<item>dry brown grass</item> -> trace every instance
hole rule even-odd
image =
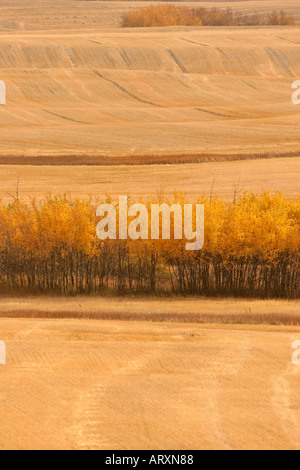
[[[132,166],[137,165],[141,166],[158,165],[170,165],[194,163],[223,162],[234,162],[238,161],[266,159],[300,157],[300,150],[293,152],[274,152],[231,154],[222,153],[212,154],[205,153],[199,154],[184,155],[174,154],[159,154],[155,155],[151,154],[146,154],[126,156],[98,156],[84,155],[80,156],[76,155],[54,156],[23,156],[21,157],[0,155],[0,165],[11,165],[18,166],[23,165],[40,167],[44,166]]]
[[[66,319],[122,321],[171,323],[215,324],[222,325],[273,325],[300,326],[300,314],[292,316],[278,313],[266,314],[205,314],[207,313],[195,314],[186,312],[181,314],[172,313],[168,314],[160,314],[134,313],[126,312],[122,313],[94,312],[85,311],[81,313],[77,311],[61,312],[53,312],[29,310],[27,311],[14,311],[7,313],[0,312],[0,318],[6,318],[15,319],[19,318],[38,319]]]
[[[7,344],[7,366],[0,366],[0,418],[0,449],[158,449],[300,449],[298,411],[300,406],[299,367],[292,364],[292,342],[299,339],[300,327],[250,326],[225,327],[196,325],[73,320],[0,319],[1,338]]]
[[[164,322],[214,324],[238,324],[300,325],[299,301],[250,300],[182,298],[159,299],[151,298],[100,298],[86,297],[66,298],[46,297],[12,298],[8,297],[0,299],[0,318],[28,318],[79,319],[129,321]]]

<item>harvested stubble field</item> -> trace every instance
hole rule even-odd
[[[69,19],[54,31],[39,17],[40,30],[21,30],[0,32],[0,75],[7,85],[7,105],[0,108],[0,124],[2,131],[0,142],[1,163],[28,162],[25,158],[34,157],[29,163],[58,163],[57,159],[62,157],[62,163],[119,163],[175,162],[177,157],[197,162],[203,155],[213,159],[230,157],[250,158],[254,155],[295,155],[300,151],[298,108],[291,103],[291,85],[300,75],[300,58],[299,27],[207,28],[165,28],[135,29],[100,27],[90,22],[90,28],[69,29],[73,8],[82,8],[82,2],[68,2]],[[113,10],[121,4],[90,2],[86,9],[104,8]],[[257,1],[259,10],[266,3]],[[9,15],[3,6],[0,14]],[[39,10],[32,9],[35,20]],[[293,7],[284,6],[286,11],[293,11]],[[254,2],[244,2],[247,7]],[[29,14],[25,7],[23,15]],[[53,8],[59,8],[55,2]]]
[[[203,193],[216,195],[231,202],[236,188],[239,196],[245,191],[254,192],[260,192],[263,188],[268,189],[272,192],[281,191],[289,198],[296,199],[299,195],[300,158],[288,158],[264,159],[229,162],[213,162],[198,164],[149,165],[111,166],[63,166],[0,165],[0,202],[5,203],[12,202],[16,195],[16,189],[18,183],[19,196],[23,202],[27,202],[32,198],[39,200],[44,199],[46,193],[54,195],[67,193],[74,198],[87,198],[91,196],[101,203],[109,194],[115,203],[121,195],[130,195],[134,201],[141,197],[146,201],[162,193],[172,198],[176,189],[184,192],[191,201],[195,201]]]
[[[299,367],[291,363],[291,343],[300,337],[300,327],[198,325],[108,321],[25,319],[6,319],[0,318],[1,338],[6,341],[8,355],[7,366],[0,366],[1,389],[0,394],[0,448],[39,449],[234,449],[300,449],[299,390]]]

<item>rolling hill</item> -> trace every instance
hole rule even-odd
[[[2,33],[0,45],[0,78],[7,83],[7,105],[0,108],[0,123],[2,131],[0,142],[0,155],[9,157],[24,156],[79,156],[110,157],[119,156],[123,157],[139,156],[144,162],[148,155],[179,155],[276,154],[287,154],[299,151],[299,109],[291,103],[291,85],[300,75],[300,47],[298,28],[277,28],[173,28],[144,30],[106,29],[100,32],[92,31],[81,33],[20,32],[13,34]]]

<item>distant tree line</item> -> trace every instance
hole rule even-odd
[[[127,12],[124,16],[123,21],[123,27],[150,27],[173,26],[249,26],[272,25],[294,25],[295,21],[294,16],[283,11],[274,11],[264,14],[257,13],[251,14],[247,14],[240,12],[235,12],[230,8],[226,9],[197,7],[197,8],[184,7],[167,4],[161,5],[152,5]]]
[[[100,241],[96,235],[96,208],[90,201],[72,200],[65,197],[48,198],[41,203],[24,204],[19,199],[8,205],[0,205],[0,291],[14,293],[18,291],[35,293],[86,294],[103,294],[108,291],[121,293],[194,295],[217,296],[240,296],[264,298],[300,298],[300,199],[293,201],[285,199],[281,193],[273,195],[266,191],[261,195],[247,194],[229,204],[216,197],[201,197],[197,202],[205,204],[205,241],[203,250],[193,252],[185,250],[185,240],[162,240],[112,240]],[[186,204],[185,198],[177,193],[172,202],[158,198],[151,203]],[[171,234],[175,223],[171,221]]]

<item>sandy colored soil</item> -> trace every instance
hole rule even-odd
[[[299,338],[300,327],[232,327],[188,325],[61,320],[0,319],[1,338],[7,344],[7,365],[0,367],[1,388],[0,393],[0,449],[37,449],[223,449],[300,449],[300,427],[299,410],[300,404],[299,381],[300,367],[292,364],[292,342]]]
[[[190,200],[194,200],[203,193],[210,194],[213,182],[213,194],[231,201],[233,197],[235,184],[242,191],[260,192],[263,188],[269,189],[273,192],[281,190],[287,197],[294,198],[299,197],[300,191],[299,175],[300,171],[300,158],[277,158],[279,159],[228,162],[175,165],[125,166],[27,166],[20,165],[12,166],[0,165],[0,202],[10,202],[15,196],[16,185],[19,177],[19,194],[23,201],[27,201],[31,198],[42,199],[47,194],[61,194],[66,192],[73,197],[85,198],[92,194],[99,202],[104,200],[108,194],[116,201],[120,195],[130,195],[134,198],[138,199],[142,196],[145,200],[155,196],[162,191],[171,197],[175,189],[184,192]]]
[[[7,106],[0,106],[0,125],[2,130],[0,142],[1,163],[9,163],[9,157],[48,157],[51,163],[54,156],[69,156],[68,164],[75,157],[80,157],[82,163],[109,158],[123,158],[126,163],[133,157],[141,163],[147,162],[147,158],[168,156],[170,162],[183,155],[192,156],[195,162],[200,155],[209,155],[213,158],[236,154],[242,157],[250,157],[254,154],[286,154],[300,152],[299,137],[300,133],[299,108],[291,103],[292,82],[300,77],[300,58],[299,27],[256,28],[204,28],[116,29],[108,28],[77,31],[21,31],[0,33],[0,78],[7,83]],[[47,158],[42,158],[42,163],[47,163]]]

